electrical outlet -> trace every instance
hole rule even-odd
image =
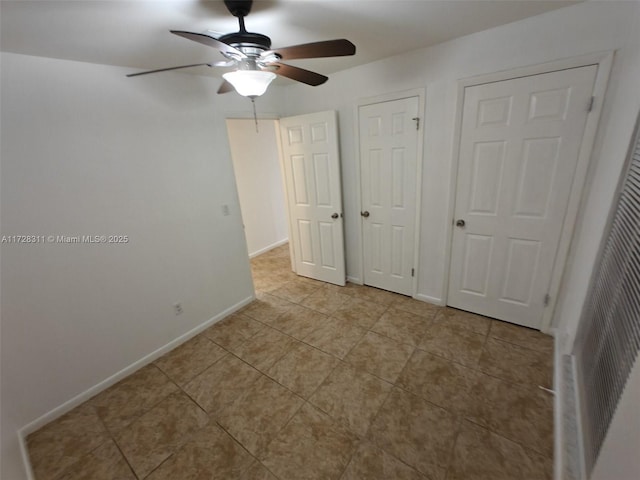
[[[181,304],[182,303],[175,303],[173,306],[175,315],[181,315],[183,312],[183,308]]]

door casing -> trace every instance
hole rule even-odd
[[[452,161],[452,172],[449,188],[449,209],[447,217],[449,220],[446,232],[446,265],[443,288],[445,293],[444,298],[448,300],[448,292],[454,222],[454,213],[456,193],[465,88],[472,86],[546,73],[590,65],[598,66],[593,92],[595,99],[590,113],[587,118],[570,196],[549,287],[550,301],[544,311],[540,330],[546,333],[554,333],[551,325],[573,234],[589,169],[589,162],[600,116],[605,92],[614,56],[613,51],[587,55],[485,75],[458,80],[458,87]]]
[[[363,226],[358,214],[363,210],[361,185],[362,177],[360,157],[359,112],[360,107],[380,103],[398,100],[413,97],[418,97],[418,115],[420,119],[420,124],[416,150],[417,163],[416,188],[415,228],[414,239],[414,256],[415,274],[413,278],[412,297],[416,297],[419,276],[420,230],[422,178],[423,149],[424,141],[424,124],[425,100],[426,92],[424,87],[376,96],[358,99],[354,112],[355,152],[354,158],[356,163],[357,181],[356,191],[357,195],[357,211],[353,213],[358,216],[358,244],[360,249],[359,278],[348,276],[347,278],[350,282],[362,285],[364,281],[364,261]]]

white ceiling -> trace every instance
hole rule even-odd
[[[225,33],[238,31],[237,20],[229,14],[222,0],[39,0],[0,0],[0,46],[3,51],[95,63],[130,67],[132,72],[187,64],[223,60],[221,54],[213,49],[171,34],[170,29],[204,32],[208,30]],[[354,57],[291,61],[296,65],[327,74],[407,51],[436,44],[458,37],[577,3],[569,0],[338,0],[256,0],[246,22],[247,30],[271,36],[273,48],[336,38],[347,38],[356,45],[357,51]],[[191,72],[220,76],[225,70],[198,67]]]

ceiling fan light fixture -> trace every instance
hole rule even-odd
[[[250,70],[238,70],[223,74],[224,79],[233,85],[238,94],[249,97],[255,97],[263,95],[266,91],[270,83],[276,78],[276,74],[270,71]]]

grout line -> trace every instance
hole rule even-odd
[[[110,439],[116,447],[135,478],[139,478],[138,477],[133,468],[129,460],[124,453],[121,448],[115,437],[115,433],[108,429],[106,424],[103,419],[98,413],[96,407],[92,407],[99,422],[100,422],[107,433]]]
[[[541,349],[534,348],[527,346],[522,345],[509,340],[491,335],[488,336],[494,340],[514,346],[522,349],[540,354],[547,354],[553,357],[553,347],[551,352],[547,352]],[[520,327],[523,328],[528,328],[526,327]],[[554,337],[550,337],[551,339]],[[516,324],[511,324],[514,325]]]
[[[462,425],[465,420],[464,416],[460,415],[456,420],[457,424],[456,431],[454,435],[453,441],[449,453],[448,460],[446,465],[445,470],[444,480],[447,480],[448,477],[455,458],[455,448],[462,429]]]
[[[553,453],[551,456],[546,453],[541,452],[535,448],[530,445],[523,443],[519,440],[514,439],[507,436],[504,433],[498,432],[485,425],[483,425],[472,419],[464,416],[464,420],[465,420],[489,432],[521,447],[523,450],[528,451],[540,456],[553,460]]]
[[[458,364],[474,372],[489,376],[514,387],[521,388],[533,387],[535,385],[520,383],[492,374],[486,373],[478,363],[485,350],[488,342],[490,338],[530,351],[541,353],[546,353],[537,349],[523,346],[498,337],[494,337],[491,333],[493,323],[493,319],[484,335],[484,337],[480,351],[480,356],[473,366],[466,365],[451,359],[421,348],[416,345],[412,345],[413,350],[403,367],[395,382],[392,382],[393,388],[390,390],[381,407],[372,419],[364,436],[361,439],[359,446],[367,439],[371,428],[386,403],[394,388],[398,388],[399,390],[415,396],[434,406],[443,409],[444,408],[403,387],[396,384],[398,380],[406,369],[410,360],[416,353],[419,350],[428,354],[433,355],[446,361]],[[445,469],[445,475],[448,475],[458,438],[464,422],[468,421],[474,424],[476,422],[469,420],[462,414],[451,411],[445,408],[445,410],[457,417],[457,428],[451,449],[449,461]],[[362,341],[364,337],[361,337],[350,349],[343,358],[338,358],[338,363],[319,385],[309,397],[310,399],[315,393],[326,381],[326,380],[340,364],[348,365],[370,374],[383,381],[390,383],[388,381],[365,369],[359,369],[350,364],[345,360],[348,356]],[[382,335],[395,341],[397,340],[380,333],[372,330],[382,316],[392,308],[397,308],[402,311],[408,311],[398,307],[394,302],[387,304],[382,304],[386,307],[382,314],[369,327],[364,329],[367,333],[371,332]],[[490,432],[517,444],[526,450],[542,455],[538,451],[502,435],[486,427],[480,426],[484,429]],[[354,299],[379,305],[379,303],[369,298],[353,294],[349,296]],[[331,415],[306,400],[305,402],[329,416],[333,421],[337,421]],[[342,475],[352,461],[357,449],[356,448],[345,468]],[[298,302],[291,302],[306,308],[311,308],[304,305],[299,305],[306,300],[303,299]],[[301,340],[297,340],[302,343],[318,350],[322,350]],[[432,323],[438,312],[435,312],[428,320]],[[421,338],[425,336],[428,330],[434,326],[431,323]],[[468,329],[471,333],[478,333]],[[335,357],[335,355],[325,352]],[[416,468],[409,465],[412,469]],[[347,303],[352,300],[346,300]],[[416,314],[409,311],[409,313]]]

